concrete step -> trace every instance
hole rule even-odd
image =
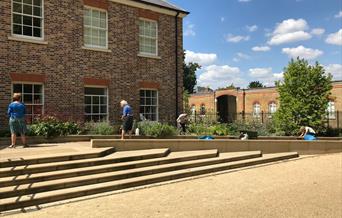
[[[203,150],[201,151],[173,152],[166,157],[135,161],[113,164],[114,163],[109,164],[79,168],[41,173],[31,174],[27,174],[2,178],[0,178],[0,187],[13,186],[24,184],[41,182],[73,177],[95,174],[125,170],[144,167],[166,164],[202,159],[207,158],[212,158],[217,157],[219,151],[215,150]]]
[[[76,187],[84,185],[88,185],[117,180],[119,180],[161,173],[197,167],[206,166],[242,160],[260,157],[262,153],[258,151],[256,152],[237,152],[227,154],[223,157],[212,158],[173,163],[153,166],[119,171],[74,177],[65,179],[61,179],[50,181],[40,182],[7,187],[2,189],[0,193],[0,199],[8,197],[20,196],[25,195],[49,191],[66,188]]]
[[[113,154],[109,155],[105,157],[88,159],[80,160],[75,160],[53,163],[38,164],[22,166],[10,167],[4,168],[0,168],[0,178],[3,177],[16,176],[26,174],[49,172],[60,170],[64,170],[69,169],[87,167],[91,166],[95,166],[107,164],[132,161],[164,157],[168,155],[170,151],[167,147],[163,149],[154,149],[134,151],[117,152]]]
[[[35,157],[31,157],[27,158],[23,157],[17,158],[1,159],[0,162],[0,168],[10,167],[23,166],[38,164],[49,163],[61,162],[74,160],[78,160],[96,158],[103,157],[111,154],[115,152],[115,148],[111,148],[109,149],[96,149],[97,151],[78,153],[69,154],[63,155],[59,155],[39,157],[39,156]]]
[[[298,153],[282,153],[278,154],[272,154],[257,158],[238,161],[198,167],[173,171],[138,177],[89,185],[46,192],[38,193],[31,195],[27,195],[2,199],[0,203],[0,211],[5,211],[28,207],[48,203],[91,195],[111,191],[119,190],[162,182],[172,180],[195,176],[221,171],[225,171],[245,167],[289,159],[298,157]]]

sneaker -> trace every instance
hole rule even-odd
[[[15,148],[15,146],[16,145],[12,144],[7,148]]]

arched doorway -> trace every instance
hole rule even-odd
[[[223,123],[230,123],[236,120],[237,109],[236,96],[228,95],[222,95],[217,98],[217,112],[219,117],[219,121]]]

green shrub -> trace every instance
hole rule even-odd
[[[109,124],[111,123],[105,122],[88,122],[84,124],[84,130],[86,134],[95,135],[112,135],[116,132],[115,131],[114,127]]]
[[[167,124],[163,124],[158,122],[148,121],[143,121],[138,123],[138,127],[141,135],[156,137],[161,138],[167,137],[174,136],[177,134],[177,129],[173,126]]]
[[[37,136],[54,137],[58,136],[74,134],[78,134],[82,131],[81,130],[80,126],[76,123],[70,122],[63,122],[52,116],[47,116],[42,118],[35,121],[34,124],[30,125],[28,129],[28,134],[26,135]]]

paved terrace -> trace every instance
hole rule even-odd
[[[0,216],[21,218],[38,217],[86,217],[177,217],[204,217],[308,217],[342,217],[342,153],[306,156],[302,155],[299,159],[261,166],[246,168],[227,173],[220,173],[181,182],[169,182],[164,185],[146,189],[128,189],[132,192],[120,191],[104,194],[96,197],[86,198],[77,201],[71,200],[69,204],[45,205],[38,211],[30,211],[26,213],[4,214]],[[21,157],[32,157],[70,153],[88,152],[95,151],[90,146],[90,142],[81,142],[78,143],[42,144],[26,149],[21,148],[0,150],[1,159]]]

